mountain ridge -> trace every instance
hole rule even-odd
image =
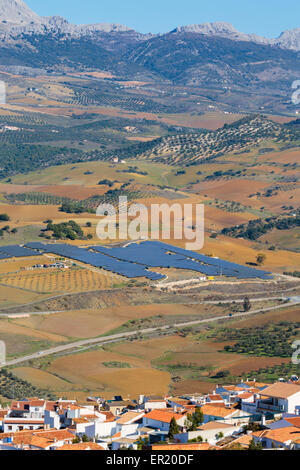
[[[204,23],[180,26],[169,32],[161,34],[145,34],[138,32],[133,29],[121,24],[113,23],[75,24],[71,23],[61,16],[54,16],[46,17],[40,16],[31,10],[23,0],[0,0],[0,32],[3,40],[7,37],[13,38],[21,34],[42,34],[52,31],[58,31],[62,34],[70,35],[75,38],[86,36],[91,36],[98,33],[128,33],[136,36],[137,40],[146,39],[172,33],[190,33],[199,34],[210,37],[221,37],[237,41],[244,41],[273,46],[296,51],[300,51],[300,28],[284,31],[276,38],[269,39],[259,35],[240,32],[230,23],[222,22]]]

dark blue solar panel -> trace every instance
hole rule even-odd
[[[166,268],[170,267],[193,270],[209,276],[221,276],[236,277],[246,279],[256,278],[269,279],[269,273],[240,265],[219,259],[213,258],[159,242],[148,241],[137,244],[132,244],[124,248],[108,248],[101,246],[96,246],[92,249],[115,258],[146,265],[146,266]]]
[[[175,268],[195,271],[208,276],[221,276],[234,277],[240,279],[271,279],[270,273],[218,259],[199,254],[160,242],[146,241],[139,244],[134,243],[124,247],[117,247],[109,248],[102,246],[96,246],[86,249],[80,248],[65,244],[54,244],[28,243],[26,246],[31,250],[38,250],[41,252],[52,253],[119,274],[129,278],[142,277],[146,277],[152,280],[157,280],[166,277],[161,274],[149,271],[148,268]]]
[[[1,246],[0,249],[0,258],[2,259],[16,257],[23,257],[36,256],[35,252],[27,248],[17,245],[10,245],[8,246]]]

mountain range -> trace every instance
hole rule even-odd
[[[134,32],[140,37],[154,37],[159,35],[144,35],[136,32],[127,26],[116,24],[100,23],[85,25],[75,25],[70,23],[65,19],[59,16],[46,17],[42,17],[38,15],[29,8],[23,0],[0,0],[0,29],[2,36],[7,35],[13,36],[19,33],[38,33],[50,31],[58,31],[63,34],[67,34],[73,37],[84,36],[99,32],[105,33],[120,32]],[[176,33],[190,33],[199,34],[211,37],[221,37],[237,41],[248,41],[260,44],[271,45],[293,50],[300,51],[300,28],[295,29],[282,32],[278,38],[270,39],[253,34],[249,34],[241,33],[230,24],[222,22],[216,22],[214,23],[204,23],[178,27],[171,32]]]
[[[241,33],[228,23],[209,23],[179,27],[165,34],[143,34],[122,25],[101,23],[86,25],[75,25],[60,16],[42,17],[33,12],[22,0],[0,0],[0,67],[19,66],[62,72],[72,70],[98,69],[111,72],[123,78],[140,79],[151,79],[178,85],[240,91],[246,96],[249,91],[263,93],[271,97],[280,94],[289,98],[286,90],[291,89],[292,82],[300,78],[300,28],[283,32],[277,39],[269,39],[252,34]]]

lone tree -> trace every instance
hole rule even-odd
[[[255,443],[254,439],[252,439],[249,445],[248,449],[251,450],[263,450],[263,446],[262,446],[261,442],[259,442]]]
[[[177,423],[175,417],[172,417],[170,424],[168,436],[169,439],[172,440],[174,439],[174,435],[179,433],[179,428]]]
[[[186,426],[188,431],[194,431],[203,423],[204,419],[203,413],[200,408],[201,407],[197,407],[193,415],[188,414],[185,422],[185,426]]]
[[[257,264],[261,266],[262,265],[264,264],[266,259],[266,255],[262,253],[259,253],[256,258],[256,260]]]
[[[244,307],[244,311],[247,312],[251,310],[251,304],[250,300],[248,296],[247,295],[244,299],[243,305]]]

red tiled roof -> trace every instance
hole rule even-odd
[[[173,411],[165,410],[152,410],[144,416],[145,418],[163,422],[168,423],[172,422],[171,421],[174,417],[176,421],[177,420],[181,419],[184,415],[185,414],[175,413]]]
[[[209,450],[211,446],[207,443],[198,443],[200,444],[193,443],[190,443],[186,444],[170,444],[156,445],[152,445],[152,450],[160,451],[163,450],[171,451],[186,450],[191,450],[189,451],[196,450]]]
[[[82,451],[82,450],[86,451],[93,450],[97,451],[101,450],[105,450],[103,447],[95,443],[89,442],[85,443],[80,443],[64,445],[64,446],[58,448],[57,450],[66,451],[73,451],[71,450],[78,451]]]

